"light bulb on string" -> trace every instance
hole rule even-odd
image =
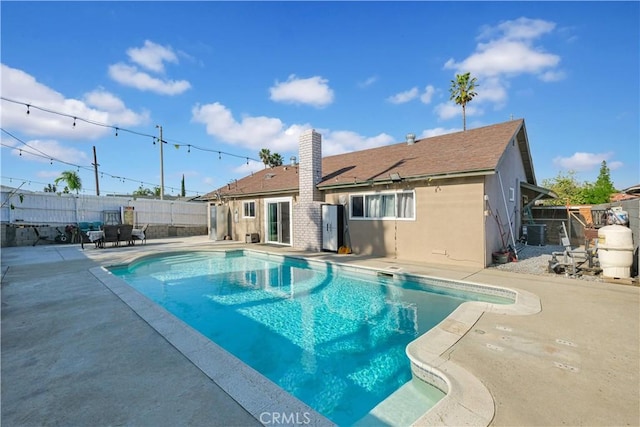
[[[218,152],[219,156],[219,160],[221,160],[221,152],[220,151]]]
[[[19,150],[19,156],[22,156],[22,150]]]
[[[153,145],[156,145],[156,137],[153,137]]]
[[[26,104],[27,108],[26,114],[29,115],[30,113],[30,105],[28,104]]]
[[[118,129],[116,126],[115,131],[115,135],[117,138],[118,134]]]
[[[190,145],[188,145],[188,153],[190,153]]]
[[[73,120],[73,125],[72,125],[75,130],[76,124],[76,117],[73,118],[74,122]]]
[[[247,156],[246,160],[246,164],[249,165],[249,159]]]

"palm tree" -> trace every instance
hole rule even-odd
[[[265,168],[268,164],[269,165],[271,158],[271,154],[269,149],[264,148],[262,149],[261,149],[259,153],[259,157],[263,162],[265,164]]]
[[[477,85],[477,80],[474,76],[472,79],[469,72],[462,74],[456,74],[456,79],[451,81],[450,94],[451,92],[450,100],[454,100],[456,104],[461,105],[463,113],[463,130],[466,130],[466,104],[472,100],[477,94],[474,90]]]
[[[71,191],[75,190],[77,195],[82,186],[81,179],[75,171],[62,171],[61,176],[55,179],[54,182],[57,186],[61,180],[62,181],[66,182],[66,189]]]
[[[283,160],[282,156],[278,153],[274,153],[274,154],[270,156],[269,162],[269,166],[271,167],[275,167],[280,166],[283,164]]]

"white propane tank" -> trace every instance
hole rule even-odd
[[[630,228],[620,225],[610,225],[598,229],[598,257],[602,271],[603,276],[615,278],[629,278],[630,274],[631,266],[633,262],[633,242],[632,231]]]

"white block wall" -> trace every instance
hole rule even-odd
[[[322,234],[321,203],[323,199],[322,193],[316,188],[322,177],[322,162],[321,135],[312,129],[301,134],[299,141],[299,154],[300,158],[299,169],[299,197],[293,208],[293,245],[296,249],[319,251],[322,247]]]

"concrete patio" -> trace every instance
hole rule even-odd
[[[240,404],[90,272],[96,266],[125,262],[143,254],[187,249],[244,247],[302,255],[293,249],[210,241],[204,236],[151,240],[145,245],[100,249],[77,245],[43,245],[2,249],[2,289],[1,423],[8,426],[56,425],[77,426],[129,425],[140,426],[242,426],[270,424],[267,419],[258,419]],[[407,272],[521,289],[539,296],[543,308],[538,314],[519,316],[484,313],[467,334],[442,355],[470,372],[487,387],[496,405],[492,426],[530,425],[640,425],[640,287],[509,273],[490,269],[483,270],[400,263],[390,259],[310,253],[309,257],[379,268],[398,267]]]

